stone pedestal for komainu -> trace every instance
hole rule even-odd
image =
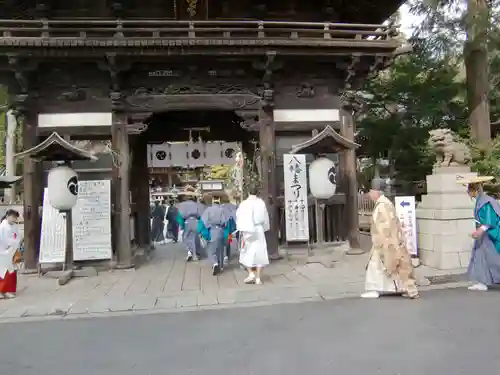
[[[473,213],[473,203],[466,191],[466,187],[455,182],[460,179],[478,175],[471,171],[468,165],[471,159],[469,148],[463,143],[458,141],[454,133],[448,129],[438,129],[430,132],[429,145],[436,155],[436,162],[431,175],[427,176],[427,193],[417,207],[416,213],[419,254],[422,264],[439,269],[454,269],[468,267],[473,241],[470,235],[475,227]]]

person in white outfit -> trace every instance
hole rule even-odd
[[[9,209],[1,220],[0,227],[0,298],[13,298],[16,296],[17,288],[17,275],[13,259],[14,255],[19,248],[22,239],[17,227],[17,222],[20,215],[16,210]]]
[[[240,263],[248,270],[248,276],[243,282],[250,284],[262,284],[261,277],[262,268],[269,264],[266,239],[265,238],[265,232],[269,231],[270,227],[269,216],[265,202],[257,196],[257,188],[252,188],[249,197],[240,204],[236,213],[236,227],[240,234],[241,238]]]

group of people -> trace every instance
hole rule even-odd
[[[184,200],[176,205],[172,204],[166,212],[157,203],[152,213],[153,221],[163,221],[167,214],[169,225],[168,231],[173,238],[177,240],[177,230],[182,231],[182,243],[186,249],[187,254],[186,261],[192,261],[202,257],[202,248],[206,249],[207,257],[211,263],[213,276],[219,274],[227,263],[231,253],[231,245],[235,240],[240,242],[239,262],[248,272],[245,283],[261,284],[261,269],[269,264],[265,234],[270,228],[269,217],[265,202],[257,196],[257,190],[252,190],[246,199],[237,206],[230,203],[226,193],[213,193],[205,197],[205,204],[198,202],[195,194],[185,196]],[[365,291],[362,298],[377,298],[386,293],[397,293],[412,299],[419,298],[411,258],[406,248],[405,239],[394,205],[384,194],[386,187],[386,180],[374,178],[368,195],[375,203],[371,225],[372,247],[366,270]],[[484,183],[491,181],[494,177],[475,177],[456,181],[467,186],[467,194],[475,201],[474,211],[475,229],[470,236],[475,238],[468,270],[469,279],[474,283],[468,289],[475,291],[487,291],[491,285],[500,284],[500,205],[497,200],[485,193],[483,189]],[[21,246],[22,239],[17,224],[20,215],[17,211],[9,209],[0,222],[0,298],[14,298],[17,288],[16,257]]]
[[[410,256],[406,248],[404,235],[393,204],[384,194],[386,187],[386,181],[379,178],[372,179],[371,189],[368,194],[371,200],[375,202],[371,226],[372,248],[366,270],[365,291],[362,295],[363,298],[377,298],[384,294],[392,294],[397,293],[412,299],[419,298],[413,267]],[[467,193],[475,202],[474,211],[475,229],[470,236],[475,239],[468,268],[468,275],[473,284],[468,289],[475,291],[487,291],[489,287],[500,283],[500,205],[497,200],[484,193],[483,184],[494,179],[490,176],[456,180],[467,187]]]
[[[151,240],[155,243],[165,243],[165,241],[169,239],[176,243],[178,239],[178,227],[176,219],[177,215],[177,208],[172,200],[167,207],[165,199],[160,203],[158,199],[154,204],[154,205],[151,211],[151,217],[152,221],[151,230]],[[168,222],[165,228],[165,220]]]
[[[268,212],[264,201],[257,197],[257,191],[251,191],[247,199],[237,206],[229,202],[226,194],[211,194],[209,203],[203,204],[197,201],[196,197],[187,195],[184,200],[175,207],[176,218],[175,222],[182,234],[182,242],[187,252],[187,261],[198,260],[202,255],[202,248],[206,249],[208,258],[211,263],[213,276],[219,274],[229,260],[231,245],[238,240],[240,244],[240,264],[247,269],[248,273],[245,283],[261,284],[261,270],[269,263],[265,233],[270,228]],[[407,251],[405,237],[393,203],[383,194],[388,185],[384,179],[374,178],[368,196],[375,203],[371,226],[372,247],[366,268],[365,291],[362,298],[377,298],[385,294],[400,294],[411,299],[419,299],[419,295],[411,257]],[[475,201],[474,214],[476,228],[470,235],[475,239],[468,270],[469,279],[474,283],[468,289],[475,291],[487,291],[490,286],[500,283],[500,205],[497,200],[487,195],[483,189],[483,185],[494,177],[476,177],[466,180],[460,180],[456,182],[467,186],[467,193]],[[169,222],[174,218],[170,215]]]
[[[247,199],[237,205],[230,202],[228,195],[224,192],[213,192],[202,196],[203,203],[199,201],[198,196],[189,187],[187,193],[182,196],[182,201],[175,205],[170,205],[166,214],[169,228],[166,232],[174,232],[173,237],[177,238],[177,231],[181,232],[181,241],[187,252],[186,258],[188,262],[198,260],[206,255],[211,265],[213,275],[217,275],[222,272],[230,260],[232,248],[239,248],[239,262],[248,272],[245,283],[262,284],[261,273],[262,268],[269,264],[265,234],[270,229],[269,217],[265,202],[257,196],[257,191],[251,191]],[[165,214],[155,209],[153,213],[153,223],[163,221]],[[175,222],[170,228],[171,222]]]

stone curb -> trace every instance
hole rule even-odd
[[[157,315],[175,313],[225,309],[267,306],[282,304],[287,304],[311,302],[315,302],[354,298],[358,298],[359,291],[336,292],[332,289],[332,285],[320,285],[310,288],[310,293],[305,293],[301,296],[297,296],[281,297],[277,294],[271,295],[267,299],[251,301],[236,301],[229,303],[224,303],[210,304],[198,306],[184,306],[176,301],[176,306],[145,309],[135,309],[125,308],[121,312],[119,309],[115,311],[91,312],[74,313],[61,311],[56,311],[52,314],[44,313],[40,310],[37,315],[36,309],[30,316],[23,315],[28,311],[28,307],[18,310],[20,316],[4,317],[0,317],[0,324],[13,323],[19,323],[47,321],[59,321],[77,319],[99,318],[144,315]],[[426,286],[419,289],[423,292],[438,290],[460,288],[466,287],[471,283],[465,282],[456,282],[452,283]]]

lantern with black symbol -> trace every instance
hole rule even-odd
[[[79,148],[65,140],[57,133],[53,133],[41,143],[30,149],[16,155],[18,157],[29,157],[38,161],[53,162],[55,166],[49,171],[47,181],[48,199],[52,207],[62,212],[69,212],[76,205],[78,196],[78,178],[77,174],[71,167],[71,162],[78,160],[98,160],[92,152]]]
[[[67,165],[59,165],[51,169],[48,174],[47,189],[48,187],[48,198],[51,206],[60,211],[70,211],[76,204],[78,196],[78,177],[76,172]]]
[[[337,175],[336,170],[335,163],[331,160],[325,157],[321,157],[311,162],[309,169],[309,186],[312,196],[318,199],[329,199],[335,194],[337,185],[336,176]]]
[[[55,271],[59,280],[59,285],[64,285],[74,276],[87,276],[89,275],[84,269],[77,270],[73,268],[73,231],[71,210],[76,205],[78,196],[78,177],[76,172],[70,167],[72,161],[81,160],[88,160],[93,161],[98,160],[92,152],[79,148],[64,139],[57,133],[52,133],[49,137],[35,147],[24,151],[15,156],[21,158],[27,157],[40,162],[53,162],[55,166],[49,171],[47,181],[48,198],[50,205],[61,212],[65,213],[64,217],[66,224],[65,233],[66,241],[63,272]],[[92,274],[96,274],[96,270]]]

